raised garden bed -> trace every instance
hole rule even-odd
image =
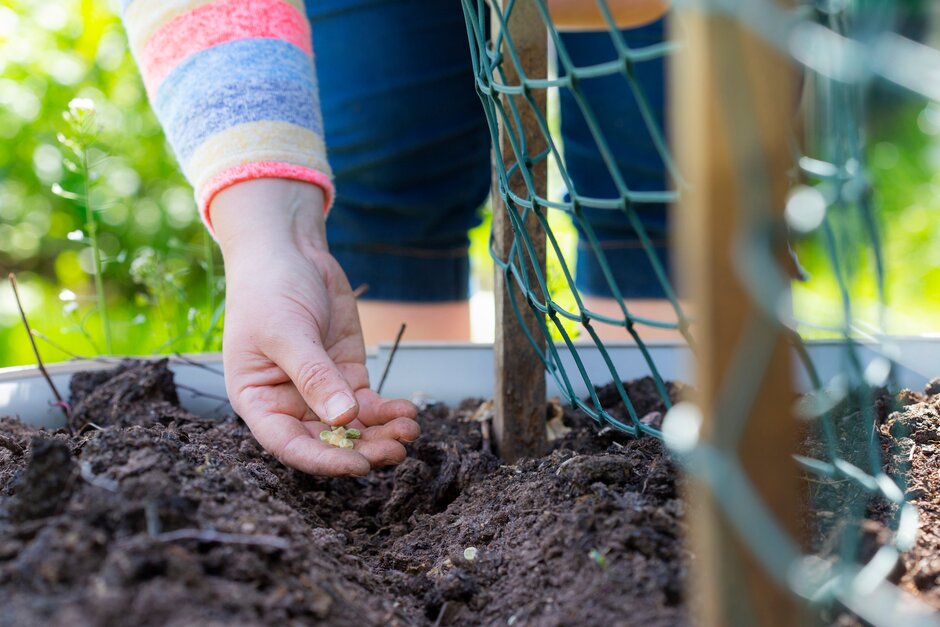
[[[15,418],[0,418],[0,600],[4,624],[234,624],[322,622],[353,625],[600,624],[687,624],[685,586],[690,555],[681,542],[686,522],[676,467],[655,439],[633,440],[597,426],[584,416],[565,410],[551,450],[545,457],[504,466],[492,454],[477,411],[482,400],[428,405],[420,411],[423,437],[410,446],[407,462],[362,478],[328,479],[309,477],[285,468],[261,450],[235,417],[192,414],[178,405],[180,396],[164,363],[135,363],[111,371],[99,370],[71,378],[74,435],[27,425]],[[903,423],[911,432],[901,443],[906,460],[888,455],[887,464],[902,464],[909,477],[909,495],[921,508],[921,531],[916,549],[904,556],[895,580],[928,603],[940,609],[940,501],[935,449],[940,442],[940,395],[904,395],[905,411],[881,415],[883,434]],[[641,415],[662,409],[649,380],[636,380],[627,387]],[[615,407],[617,397],[609,390],[600,397]]]
[[[590,420],[568,413],[563,420],[570,429],[544,458],[504,467],[489,451],[479,422],[471,419],[481,402],[468,400],[452,411],[438,403],[420,411],[423,433],[404,464],[361,479],[317,479],[286,469],[261,450],[238,419],[202,419],[179,408],[171,378],[162,363],[136,364],[126,369],[72,378],[75,434],[42,432],[9,418],[0,421],[0,599],[6,620],[20,624],[148,624],[329,622],[335,624],[613,624],[628,618],[655,626],[685,623],[683,595],[687,560],[680,539],[684,506],[678,495],[674,468],[655,439],[631,440],[609,431],[599,435]],[[645,411],[661,410],[651,384],[641,381],[630,386]]]

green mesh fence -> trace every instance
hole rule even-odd
[[[549,341],[546,353],[533,344],[567,399],[596,419],[633,434],[662,435],[658,429],[643,424],[620,381],[615,365],[597,335],[595,323],[620,326],[639,346],[661,396],[669,407],[667,389],[641,336],[642,326],[677,329],[690,343],[689,322],[637,212],[637,205],[674,202],[678,195],[672,190],[641,192],[630,190],[624,181],[599,121],[587,98],[579,91],[579,81],[620,74],[630,86],[660,157],[676,180],[680,179],[663,135],[632,72],[633,64],[667,55],[672,47],[666,43],[639,50],[629,49],[606,7],[602,4],[618,59],[589,67],[577,67],[571,60],[543,2],[537,3],[566,76],[558,78],[528,79],[505,27],[514,3],[508,3],[505,13],[497,7],[493,14],[502,26],[494,42],[488,40],[489,3],[463,1],[471,44],[471,50],[477,82],[499,162],[505,156],[499,153],[498,123],[516,124],[520,117],[518,98],[501,100],[500,95],[521,96],[534,111],[549,148],[538,154],[529,154],[523,136],[511,137],[516,164],[495,174],[517,236],[506,260],[492,254],[496,267],[511,276],[526,296],[526,304],[546,316],[540,318],[545,337],[553,336],[548,324],[569,348],[576,363],[577,373],[567,372],[553,343]],[[619,212],[636,231],[647,254],[653,271],[677,314],[675,322],[640,317],[630,313],[592,225],[583,215],[585,207]],[[559,145],[550,131],[548,118],[534,105],[533,90],[568,88],[574,97],[620,196],[613,198],[597,198],[580,195],[567,172]],[[621,317],[612,317],[587,309],[574,282],[574,274],[549,223],[544,209],[564,210],[579,224],[598,259],[611,292],[620,305]],[[594,393],[587,402],[575,395],[571,376],[579,376],[594,390],[565,321],[575,321],[599,348],[631,420],[626,424],[605,410]],[[577,309],[573,311],[565,308],[550,291],[544,271],[530,263],[534,246],[520,227],[533,212],[546,234],[549,252],[560,267],[564,285],[560,295],[573,298]],[[551,160],[569,193],[569,201],[553,200],[535,193],[530,170],[538,161]],[[513,176],[525,177],[529,192],[525,198],[512,192],[508,183]],[[504,63],[512,63],[523,83],[506,84]],[[506,43],[506,59],[496,52]],[[522,305],[514,299],[511,304],[517,309]]]
[[[888,82],[929,98],[940,98],[940,83],[925,81],[926,68],[940,69],[940,53],[892,32],[898,7],[906,3],[820,0],[787,10],[769,0],[734,0],[678,3],[732,17],[792,58],[803,69],[805,141],[794,140],[793,193],[787,209],[788,224],[769,224],[764,231],[746,234],[742,246],[740,276],[756,301],[790,339],[811,388],[798,407],[812,434],[796,461],[806,470],[812,509],[833,514],[817,531],[818,543],[808,555],[762,504],[734,456],[738,441],[718,447],[700,442],[681,429],[695,426],[686,409],[668,414],[662,430],[639,417],[607,348],[596,332],[598,324],[623,327],[623,339],[635,341],[664,404],[671,407],[667,388],[643,336],[651,329],[674,329],[694,351],[694,324],[683,310],[639,215],[645,204],[672,202],[687,189],[636,75],[637,65],[674,53],[682,40],[631,49],[617,28],[606,0],[596,0],[616,55],[603,62],[584,67],[574,64],[543,0],[462,0],[476,81],[496,151],[495,162],[512,164],[494,175],[514,231],[514,243],[505,259],[493,253],[495,263],[523,298],[508,290],[517,316],[525,306],[536,311],[547,347],[529,337],[546,369],[568,401],[598,421],[635,436],[664,438],[687,468],[709,484],[717,500],[753,552],[773,576],[816,607],[846,606],[871,624],[897,624],[899,608],[917,604],[886,581],[900,553],[912,547],[917,530],[917,509],[905,502],[903,477],[886,475],[886,459],[897,442],[879,431],[874,402],[881,387],[893,388],[895,350],[884,332],[883,312],[870,324],[860,325],[853,298],[854,267],[863,267],[877,302],[885,304],[885,268],[863,137],[866,95],[873,84]],[[635,191],[625,183],[601,123],[583,91],[584,80],[617,76],[627,85],[647,127],[648,137],[668,174],[669,185],[658,191]],[[607,210],[634,229],[674,314],[668,321],[635,315],[621,294],[604,250],[584,209]],[[598,198],[580,194],[569,175],[562,146],[550,118],[537,109],[534,96],[539,90],[567,90],[574,100],[618,192],[615,198]],[[789,302],[791,269],[780,268],[769,244],[785,229],[823,250],[840,303],[823,321],[796,319]],[[565,212],[581,229],[619,306],[619,317],[590,310],[575,284],[573,271],[547,218],[550,210]],[[557,58],[557,72],[547,77],[529,77],[507,27],[514,8],[524,1],[534,1]],[[743,422],[750,413],[748,390],[757,389],[768,351],[761,351],[759,342],[741,359],[735,397],[719,399],[719,412]],[[875,504],[888,511],[894,538],[861,564],[862,521]],[[826,380],[818,373],[800,334],[837,338],[841,372]],[[532,152],[519,132],[509,133],[512,155],[500,154],[499,125],[518,129],[522,107],[532,108],[548,149]],[[558,277],[550,277],[533,263],[533,243],[522,226],[532,214],[542,226]],[[531,169],[544,160],[555,170],[569,197],[536,194]],[[622,421],[604,408],[594,388],[613,381],[630,418]],[[588,337],[605,362],[610,379],[592,381],[581,352]],[[745,110],[731,150],[740,160],[747,157],[755,123]],[[734,64],[741,51],[730,41],[722,53],[729,63],[727,84],[717,89],[735,89]],[[766,190],[756,181],[741,192],[747,204],[767,204]],[[526,194],[515,193],[509,185],[514,176],[525,180]],[[573,382],[581,380],[591,392],[587,400],[577,396]],[[930,615],[906,619],[912,624],[939,624]],[[558,345],[566,347],[575,367],[565,367]],[[520,80],[507,82],[507,66]]]

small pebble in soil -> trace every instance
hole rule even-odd
[[[325,430],[320,433],[320,439],[335,447],[352,449],[354,446],[353,440],[361,438],[361,432],[357,429],[352,428],[348,429],[341,427],[337,427],[330,430]]]

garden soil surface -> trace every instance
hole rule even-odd
[[[886,469],[890,476],[899,475],[906,477],[906,498],[918,507],[920,519],[916,545],[902,556],[893,578],[899,585],[936,609],[940,609],[940,379],[935,379],[928,384],[923,394],[904,390],[897,396],[902,408],[891,413],[883,409],[880,413],[880,432],[887,458]]]
[[[260,448],[238,418],[206,419],[184,412],[166,362],[127,362],[114,369],[75,375],[71,391],[73,434],[32,429],[13,417],[0,420],[0,625],[251,625],[258,624],[407,625],[687,625],[684,590],[690,557],[682,542],[686,524],[676,467],[655,438],[631,439],[598,425],[582,414],[553,406],[555,438],[547,455],[505,466],[492,454],[480,400],[467,400],[455,409],[433,403],[418,413],[424,435],[410,446],[407,461],[364,478],[318,479],[287,469]],[[901,392],[901,410],[892,413],[884,397],[876,403],[886,468],[907,476],[907,495],[920,509],[921,531],[915,548],[901,557],[893,581],[936,608],[940,607],[940,382],[934,382],[923,393]],[[639,414],[655,421],[663,409],[651,380],[643,379],[626,386]],[[874,502],[869,511],[873,555],[891,512]],[[614,388],[599,389],[599,400],[617,417],[626,417]],[[856,624],[850,615],[835,613],[830,622]]]
[[[681,625],[687,623],[683,593],[689,559],[683,547],[684,505],[678,493],[676,468],[655,438],[631,439],[599,428],[585,416],[564,410],[562,434],[544,457],[504,466],[489,450],[484,423],[474,419],[481,401],[468,401],[453,409],[431,404],[418,414],[424,435],[411,445],[407,461],[364,478],[318,479],[287,469],[263,451],[238,419],[203,419],[181,410],[172,378],[164,362],[129,362],[114,370],[77,375],[71,388],[73,434],[33,429],[10,417],[0,420],[0,625],[228,625],[321,623],[339,625]],[[663,410],[650,380],[631,383],[628,390],[641,415]],[[616,404],[615,393],[600,391],[607,404]]]

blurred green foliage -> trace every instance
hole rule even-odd
[[[0,6],[0,270],[17,272],[32,325],[56,343],[77,354],[93,354],[103,346],[94,299],[92,250],[82,240],[85,223],[82,204],[51,193],[54,184],[68,190],[81,189],[81,176],[63,167],[64,149],[55,136],[68,128],[62,116],[72,98],[88,98],[95,103],[99,128],[96,146],[88,153],[98,180],[90,196],[96,215],[104,264],[105,291],[116,353],[141,354],[166,351],[213,350],[220,348],[219,324],[211,324],[222,296],[217,257],[197,216],[191,189],[181,175],[152,112],[116,13],[117,6],[98,0],[50,0],[42,3],[7,0]],[[0,366],[33,363],[8,286],[3,285],[0,307]],[[68,356],[47,346],[43,353],[53,362]]]
[[[17,272],[32,325],[51,341],[72,353],[90,355],[102,350],[101,325],[95,308],[92,252],[84,239],[85,217],[81,205],[51,193],[53,185],[76,190],[81,178],[63,166],[63,149],[55,137],[67,127],[61,115],[74,97],[88,98],[95,102],[100,129],[91,157],[99,180],[92,194],[104,262],[104,283],[116,354],[146,354],[158,352],[219,350],[223,285],[219,256],[198,219],[191,190],[180,173],[151,110],[116,13],[116,3],[99,0],[5,0],[0,7],[0,270]],[[926,288],[940,283],[940,108],[898,99],[876,110],[869,134],[871,173],[883,229],[892,330],[907,334],[931,331],[940,302],[940,292]],[[834,282],[817,241],[800,243],[797,254],[813,279],[795,287],[794,300],[799,316],[815,322],[837,320],[840,305]],[[0,366],[34,363],[5,277],[0,288]],[[866,303],[858,313],[861,319],[877,320],[870,260],[862,253],[853,264],[853,296]],[[471,234],[475,289],[492,289],[487,220]],[[550,217],[571,265],[576,238],[567,216],[559,213]],[[561,291],[560,269],[557,259],[549,259],[549,282]],[[69,355],[40,341],[45,357],[54,362]],[[561,194],[557,174],[550,182],[550,194]],[[571,295],[559,294],[556,299],[573,308]]]
[[[897,93],[883,94],[871,111],[866,131],[868,168],[882,240],[882,248],[885,261],[886,320],[888,332],[899,335],[935,334],[939,330],[940,292],[930,287],[940,285],[940,107]],[[837,282],[818,236],[795,246],[801,263],[809,274],[809,281],[794,284],[794,304],[798,317],[814,324],[837,325],[841,319],[841,306]],[[858,233],[857,212],[851,211],[849,216],[835,216],[844,249],[850,252],[843,264],[852,296],[854,320],[858,333],[876,332],[881,313],[877,300],[874,261],[869,248],[852,250],[848,241],[866,241]],[[810,327],[802,330],[808,336],[821,335]]]

